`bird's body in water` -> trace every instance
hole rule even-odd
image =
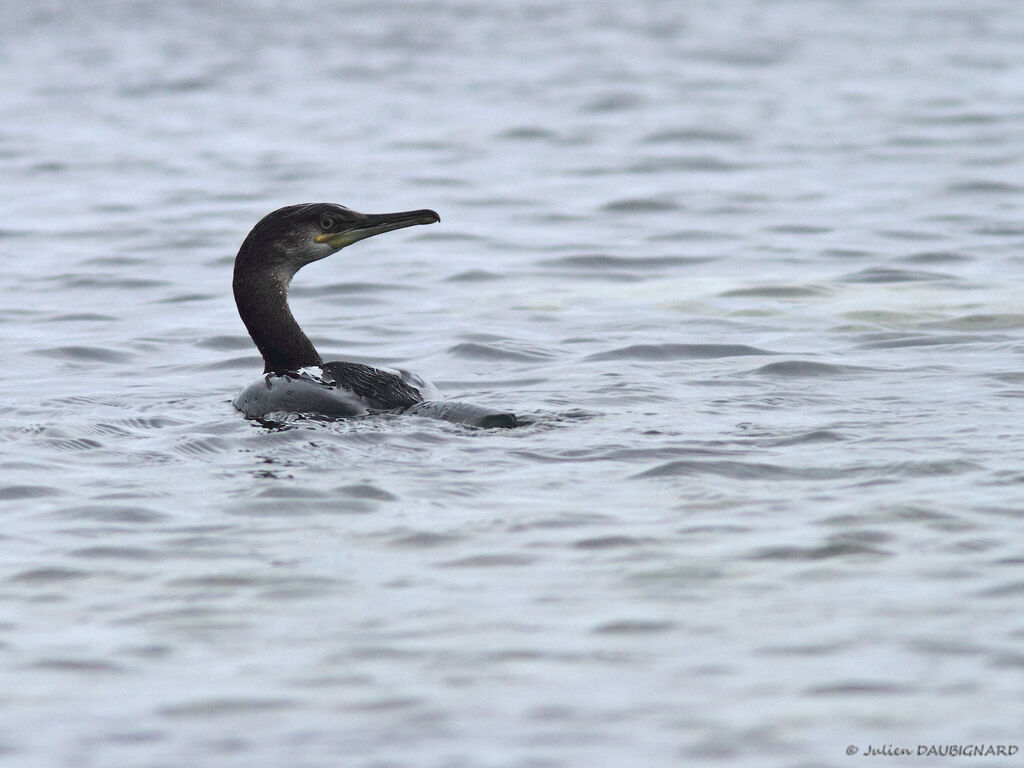
[[[437,391],[413,373],[384,370],[353,362],[324,362],[291,313],[287,300],[288,287],[294,274],[304,265],[324,258],[361,239],[408,226],[439,222],[439,215],[427,209],[387,214],[362,214],[336,204],[316,203],[283,207],[263,217],[244,240],[234,263],[233,290],[240,316],[264,359],[264,377],[240,392],[233,405],[252,419],[278,412],[307,413],[346,417],[375,412],[400,411],[476,426],[509,428],[518,424],[513,414],[455,401],[436,401]]]

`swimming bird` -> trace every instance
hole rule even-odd
[[[437,212],[425,209],[383,214],[364,214],[330,202],[286,206],[268,214],[255,225],[241,245],[234,263],[233,291],[239,314],[265,362],[263,377],[239,392],[232,404],[249,418],[261,418],[273,412],[312,413],[346,418],[376,412],[405,412],[480,427],[516,427],[516,415],[457,401],[436,401],[437,391],[420,377],[405,371],[385,370],[358,363],[341,361],[325,362],[293,317],[287,301],[288,288],[295,273],[305,265],[322,259],[362,239],[401,228],[440,222]]]

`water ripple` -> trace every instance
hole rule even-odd
[[[763,298],[778,299],[816,297],[826,297],[834,294],[834,290],[823,286],[805,285],[773,285],[731,290],[718,294],[723,297]]]
[[[675,202],[661,198],[625,198],[610,202],[602,206],[600,210],[613,213],[658,213],[677,210],[679,206]]]
[[[942,273],[907,270],[891,268],[874,267],[858,271],[840,278],[841,282],[853,283],[878,284],[913,282],[951,281],[956,279],[951,275]]]
[[[878,370],[861,366],[823,363],[803,360],[787,360],[768,364],[757,369],[752,372],[761,375],[788,378],[839,377],[869,373]]]
[[[551,357],[552,353],[542,351],[534,349],[510,349],[506,345],[465,342],[452,346],[447,349],[448,354],[459,358],[492,361],[530,361],[543,360]]]
[[[681,476],[712,475],[744,480],[804,480],[877,479],[889,477],[929,477],[966,474],[981,469],[977,463],[960,460],[945,460],[914,462],[897,462],[881,465],[858,465],[839,467],[790,466],[760,462],[750,462],[726,460],[709,461],[699,460],[674,460],[634,475],[638,478],[676,477]]]
[[[893,554],[861,543],[849,542],[841,542],[812,547],[784,546],[766,547],[751,553],[748,557],[755,560],[785,560],[810,561],[860,555],[887,556]]]
[[[88,520],[102,522],[125,523],[155,523],[163,520],[168,516],[145,507],[118,505],[97,505],[82,505],[63,508],[52,513],[56,517],[69,520]]]
[[[128,363],[135,357],[133,355],[113,349],[90,346],[63,346],[61,347],[43,348],[32,351],[36,355],[75,362],[100,363]]]
[[[597,353],[587,356],[584,360],[591,361],[618,360],[636,360],[655,361],[693,359],[707,359],[728,357],[772,355],[777,353],[747,345],[725,344],[693,344],[666,343],[662,344],[636,344],[605,352]]]

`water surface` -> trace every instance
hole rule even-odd
[[[547,3],[144,4],[7,4],[0,13],[0,165],[7,181],[0,221],[2,376],[0,631],[0,760],[16,765],[519,766],[848,765],[847,745],[1011,744],[1021,734],[1024,463],[1024,307],[1020,301],[1024,214],[1024,22],[1014,2],[735,2]],[[229,399],[262,370],[229,293],[233,254],[253,222],[278,205],[328,199],[368,212],[432,207],[443,223],[375,238],[300,272],[291,297],[296,315],[325,356],[408,368],[431,378],[447,395],[520,412],[532,423],[514,431],[480,431],[408,416],[260,426],[232,411]]]

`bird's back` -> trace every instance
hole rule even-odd
[[[342,361],[333,361],[322,364],[322,368],[336,386],[347,390],[359,396],[370,410],[383,410],[406,409],[424,400],[419,390],[409,384],[397,374],[358,363]]]

